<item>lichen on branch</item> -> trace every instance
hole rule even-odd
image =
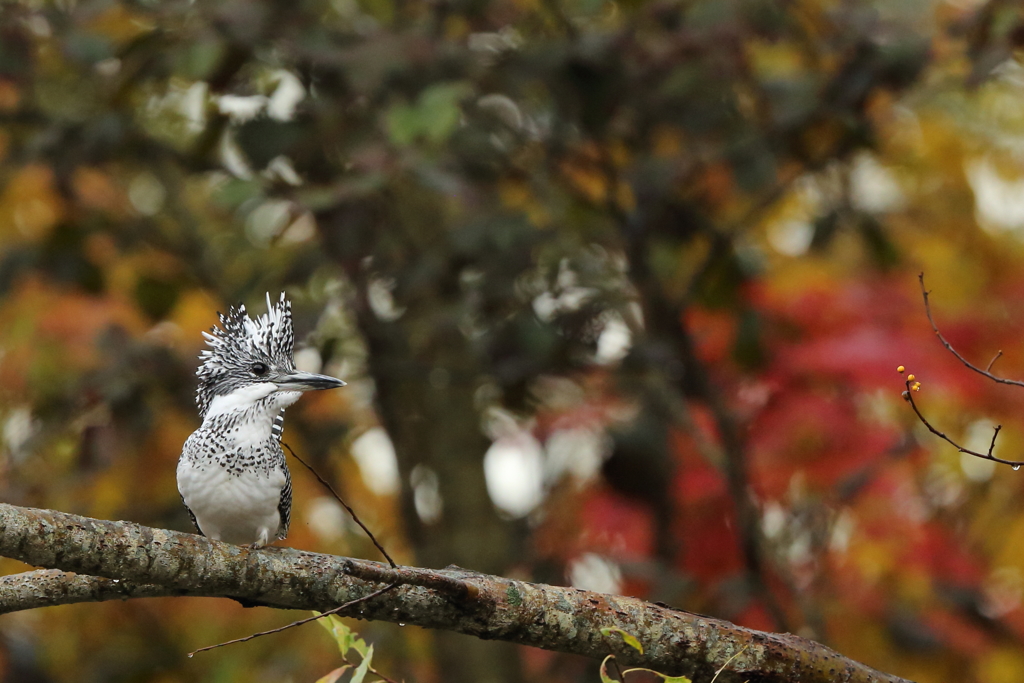
[[[360,603],[346,616],[416,625],[602,659],[612,653],[623,663],[706,681],[725,665],[720,681],[813,683],[838,680],[854,682],[899,682],[903,679],[876,671],[815,642],[789,634],[773,634],[627,597],[511,580],[454,567],[441,570],[420,569],[274,547],[251,549],[174,531],[150,528],[129,522],[103,521],[59,512],[0,504],[0,555],[48,569],[0,579],[0,613],[64,603],[178,595],[226,597],[279,608],[325,611],[377,591],[391,582],[402,586]],[[642,653],[601,629],[631,633],[643,646]]]

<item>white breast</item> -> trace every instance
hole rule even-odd
[[[195,516],[201,530],[208,537],[239,545],[265,545],[276,538],[281,522],[278,507],[286,479],[283,471],[275,467],[268,470],[248,469],[234,475],[215,462],[196,462],[183,458],[178,462],[177,475],[178,487],[185,503]]]

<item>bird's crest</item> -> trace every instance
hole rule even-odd
[[[250,371],[255,362],[283,369],[294,369],[293,353],[294,337],[290,303],[282,292],[277,304],[272,304],[268,293],[266,314],[250,319],[244,304],[230,307],[227,314],[219,313],[220,325],[203,334],[209,347],[200,353],[201,363],[196,373],[199,378],[196,398],[200,416],[204,417],[214,396],[227,393],[254,380]]]

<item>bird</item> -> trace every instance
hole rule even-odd
[[[330,389],[345,386],[344,380],[296,370],[293,357],[294,337],[290,303],[283,292],[275,305],[267,293],[267,313],[250,319],[243,303],[229,308],[227,314],[218,313],[220,324],[203,333],[208,347],[200,353],[196,399],[202,424],[185,442],[176,469],[177,486],[183,503],[199,533],[215,540],[256,548],[288,537],[292,497],[291,479],[281,444],[284,410],[298,400],[305,391]]]

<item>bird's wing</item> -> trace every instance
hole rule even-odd
[[[199,525],[197,519],[195,515],[185,502],[184,497],[179,494],[181,498],[183,506],[184,506],[198,534],[202,536],[206,536],[205,535]]]
[[[289,470],[286,466],[284,469],[285,477],[285,484],[281,492],[278,509],[280,517],[280,524],[277,536],[278,539],[283,539],[287,537],[290,524],[290,514],[292,502],[292,492],[291,479]]]
[[[284,410],[282,409],[275,418],[272,427],[272,435],[279,443],[282,439],[284,415]]]

